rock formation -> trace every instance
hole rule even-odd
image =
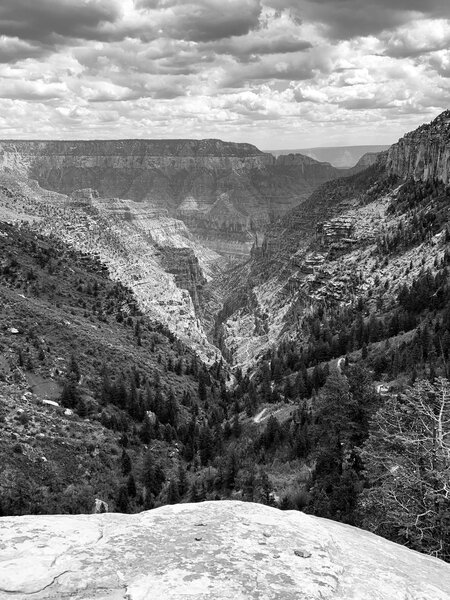
[[[448,600],[450,593],[450,566],[442,561],[413,551],[353,527],[295,511],[285,512],[262,505],[229,501],[168,506],[135,515],[113,514],[8,517],[1,519],[3,544],[0,548],[0,597],[4,600],[46,599],[99,600],[180,600],[186,598],[198,599],[287,600],[293,599],[387,600],[406,598],[410,600]]]
[[[328,162],[335,167],[340,168],[353,168],[363,156],[367,154],[374,154],[385,151],[390,147],[387,145],[365,145],[363,146],[319,147],[315,148],[306,148],[295,150],[278,150],[274,151],[268,150],[276,156],[293,153],[300,153],[321,162]]]
[[[426,124],[407,134],[389,149],[387,163],[387,167],[390,172],[405,179],[411,177],[417,180],[429,181],[433,179],[441,181],[446,184],[450,182],[450,109],[441,114],[430,123]]]
[[[216,348],[209,343],[201,319],[204,310],[200,301],[204,284],[213,277],[223,261],[219,255],[198,243],[189,232],[183,222],[168,216],[166,211],[157,209],[145,202],[126,201],[115,198],[100,198],[98,193],[90,188],[73,191],[70,197],[41,189],[38,184],[15,175],[0,175],[0,219],[11,222],[22,220],[33,222],[39,232],[57,237],[80,251],[95,255],[108,266],[112,277],[133,289],[142,310],[154,319],[163,323],[174,333],[198,352],[199,356],[208,362],[213,361],[218,353]]]
[[[250,144],[238,144],[213,140],[121,140],[117,141],[6,141],[0,143],[0,168],[34,179],[44,188],[72,195],[75,189],[97,190],[101,198],[122,198],[145,202],[149,205],[168,210],[170,216],[181,218],[207,246],[228,256],[248,256],[254,241],[254,231],[308,197],[317,186],[340,175],[341,171],[326,163],[321,163],[299,154],[277,157],[262,152]],[[228,207],[224,206],[223,195],[227,198]]]

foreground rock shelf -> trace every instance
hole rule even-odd
[[[450,565],[431,557],[420,554],[356,528],[292,511],[286,512],[256,504],[224,501],[168,506],[135,515],[107,514],[94,515],[9,517],[1,519],[0,564],[0,599],[27,599],[118,600],[222,599],[289,600],[297,599],[446,600],[450,597]]]

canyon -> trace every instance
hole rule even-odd
[[[4,173],[0,177],[0,218],[7,222],[26,221],[40,233],[58,238],[80,251],[98,257],[109,269],[112,277],[132,289],[142,309],[152,318],[164,324],[183,341],[195,349],[201,358],[207,362],[213,362],[219,354],[217,349],[208,341],[202,317],[204,313],[203,303],[200,299],[205,283],[220,271],[224,258],[196,242],[183,223],[152,207],[146,203],[100,198],[94,189],[77,190],[70,196],[42,189],[35,181]]]
[[[299,206],[294,208],[267,231],[264,242],[255,253],[251,264],[242,269],[240,278],[244,283],[236,286],[237,275],[229,287],[224,309],[219,316],[216,326],[216,341],[230,361],[243,367],[257,363],[267,350],[284,340],[303,340],[302,325],[317,302],[346,306],[360,297],[365,297],[375,289],[375,280],[384,282],[385,287],[376,290],[387,306],[404,284],[410,284],[424,268],[433,270],[433,263],[442,259],[446,249],[441,232],[427,242],[395,254],[386,265],[380,267],[376,250],[384,237],[409,224],[410,216],[392,214],[392,206],[407,180],[425,183],[435,181],[448,185],[450,171],[449,152],[450,111],[446,111],[431,122],[404,136],[385,153],[365,155],[360,161],[361,168],[348,176],[323,185]],[[428,211],[434,211],[432,202]]]
[[[212,140],[118,140],[114,141],[4,141],[0,143],[0,169],[37,181],[41,187],[69,195],[77,189],[95,188],[101,198],[120,198],[144,203],[153,210],[167,211],[167,215],[182,220],[202,244],[232,259],[246,259],[266,224],[306,199],[317,186],[342,174],[342,170],[299,154],[275,157],[249,144],[241,144]]]
[[[389,492],[413,477],[402,450],[390,449],[391,435],[376,437],[375,452],[370,454],[369,418],[383,416],[405,392],[411,399],[433,385],[441,386],[450,355],[448,211],[448,151],[450,112],[404,137],[386,152],[365,154],[355,167],[332,178],[331,167],[294,154],[271,159],[253,147],[213,142],[124,144],[119,156],[116,144],[51,142],[2,143],[0,186],[2,305],[0,357],[0,417],[3,430],[0,512],[11,514],[93,511],[93,505],[130,514],[52,515],[1,519],[8,546],[0,550],[0,597],[129,599],[194,597],[391,598],[406,594],[413,599],[446,599],[450,585],[447,564],[350,526],[354,524],[423,552],[448,560],[447,506],[448,454],[445,442],[438,474],[445,485],[431,488],[429,511],[415,504],[415,489],[406,490],[406,510]],[[278,186],[279,209],[273,213],[268,197],[249,184],[256,172],[265,186]],[[368,478],[377,465],[379,441],[390,450],[382,482]],[[301,171],[307,172],[312,192],[305,199],[300,192]],[[310,516],[307,512],[338,519],[341,523]],[[163,145],[171,156],[160,158]]]
[[[253,248],[262,245],[266,225],[306,199],[314,188],[340,174],[338,169],[301,155],[274,157],[249,144],[237,144],[213,140],[123,140],[119,141],[4,141],[0,143],[0,214],[5,221],[31,221],[38,231],[58,237],[81,251],[97,255],[109,268],[111,275],[132,288],[143,309],[195,349],[203,360],[213,363],[220,354],[212,339],[216,315],[223,301],[222,275],[236,262],[248,261]]]
[[[422,180],[437,179],[447,184],[450,156],[448,148],[449,111],[404,137],[386,152],[365,154],[352,169],[341,170],[299,154],[272,156],[249,144],[236,144],[216,140],[24,141],[4,141],[0,143],[2,218],[13,220],[28,219],[48,235],[55,235],[82,251],[95,254],[110,267],[112,275],[133,289],[145,311],[165,325],[210,363],[222,355],[233,364],[248,367],[257,362],[264,352],[282,339],[297,337],[303,318],[317,300],[346,302],[366,292],[374,282],[372,252],[384,230],[395,228],[400,222],[387,213],[396,192],[392,185],[373,193],[379,180],[396,179],[397,187],[411,177]],[[415,271],[392,280],[387,269],[377,274],[391,282],[393,291],[413,278]],[[419,258],[428,265],[435,258],[434,249]],[[396,258],[400,272],[410,254]]]

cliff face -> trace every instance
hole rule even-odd
[[[450,181],[450,111],[446,111],[433,121],[406,135],[387,152],[366,154],[351,171],[352,175],[323,184],[304,202],[290,211],[266,230],[264,242],[254,251],[249,274],[242,278],[243,283],[237,283],[233,277],[227,288],[225,307],[232,307],[218,315],[216,328],[218,340],[225,355],[242,366],[251,364],[282,339],[295,339],[303,335],[301,331],[304,317],[317,301],[346,306],[358,296],[365,296],[375,284],[374,272],[378,268],[378,278],[386,282],[386,303],[402,283],[410,284],[412,275],[419,276],[416,270],[408,270],[406,265],[414,258],[433,269],[433,261],[442,259],[443,248],[435,239],[432,253],[420,245],[409,252],[394,252],[389,267],[381,268],[373,258],[382,242],[383,231],[393,231],[396,226],[405,227],[401,215],[393,214],[391,209],[407,179],[412,178],[418,182],[436,180],[448,185]],[[289,164],[295,158],[291,157],[279,157]]]
[[[428,181],[433,179],[441,181],[446,184],[450,182],[450,110],[442,113],[430,123],[426,124],[407,134],[389,149],[387,163],[388,171],[405,179],[411,177],[417,180]]]
[[[210,599],[289,600],[304,598],[311,600],[348,600],[352,598],[386,600],[406,597],[410,600],[447,600],[450,593],[450,566],[439,560],[413,551],[356,528],[296,511],[281,511],[258,504],[224,501],[168,506],[133,515],[111,513],[99,515],[10,517],[1,519],[3,544],[0,550],[0,594],[2,598],[21,600],[32,596],[40,600],[62,598],[111,600],[121,598],[132,600]]]
[[[217,350],[208,342],[202,320],[203,311],[202,302],[203,286],[220,270],[223,258],[198,243],[189,232],[183,222],[166,215],[167,211],[157,209],[146,202],[136,202],[111,198],[100,198],[97,192],[89,188],[75,191],[69,196],[43,190],[37,184],[13,175],[0,174],[0,219],[7,221],[25,220],[33,223],[40,233],[55,236],[77,249],[96,256],[109,267],[110,275],[133,290],[142,310],[154,319],[163,323],[176,335],[195,350],[206,361],[214,360]]]
[[[267,231],[263,244],[254,251],[251,263],[245,267],[248,271],[238,281],[232,273],[225,285],[225,310],[218,314],[216,321],[216,340],[225,356],[243,368],[256,362],[266,351],[284,339],[294,339],[302,334],[302,321],[309,313],[315,302],[323,300],[331,303],[350,302],[356,293],[362,293],[373,284],[373,261],[367,247],[376,248],[375,239],[393,218],[387,213],[389,198],[383,190],[373,196],[371,190],[386,177],[383,156],[379,161],[364,171],[351,176],[326,183],[313,193],[310,198],[275,223]],[[362,282],[354,282],[358,273],[363,273]]]
[[[301,155],[274,157],[249,144],[238,144],[212,140],[121,140],[117,141],[8,141],[0,143],[0,169],[7,169],[36,180],[43,188],[70,195],[76,189],[96,189],[101,197],[115,197],[147,202],[153,206],[168,210],[170,215],[179,217],[195,230],[195,235],[211,247],[219,251],[223,246],[225,254],[232,254],[235,247],[237,255],[248,255],[253,242],[252,231],[261,227],[272,218],[282,215],[293,206],[304,200],[320,184],[338,176],[341,172],[327,163],[321,163]],[[224,206],[215,206],[224,194],[229,203],[226,220],[220,218]],[[190,207],[186,214],[186,202]],[[221,243],[215,244],[216,236]]]

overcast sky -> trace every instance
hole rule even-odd
[[[450,106],[450,0],[0,0],[0,138],[192,138],[215,137],[227,140],[252,142],[264,149],[392,143],[405,132],[430,119]]]

